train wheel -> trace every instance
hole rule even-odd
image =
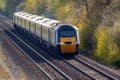
[[[78,55],[79,53],[78,49],[75,53],[75,55]]]
[[[49,49],[50,46],[49,42],[47,45],[46,43],[47,48]]]
[[[61,53],[59,49],[56,49],[56,53],[60,56],[61,56]]]
[[[56,49],[54,47],[53,52],[56,53]]]

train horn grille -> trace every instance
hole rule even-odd
[[[72,42],[65,42],[65,44],[72,44]]]

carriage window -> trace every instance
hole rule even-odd
[[[75,32],[73,31],[61,31],[60,34],[61,37],[70,37],[75,36]]]

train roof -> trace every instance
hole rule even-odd
[[[64,23],[60,21],[48,18],[45,18],[37,15],[33,15],[25,12],[18,12],[14,13],[14,15],[25,19],[30,21],[37,22],[35,23],[40,24],[49,28],[53,29],[57,29],[61,26],[67,25],[70,26],[74,27],[77,31],[78,30],[75,26],[68,24]]]
[[[14,14],[14,15],[20,17],[25,18],[31,15],[31,14],[26,13],[22,12],[17,12],[15,13]]]

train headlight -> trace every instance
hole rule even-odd
[[[59,46],[61,44],[65,44],[63,42],[59,42]]]

